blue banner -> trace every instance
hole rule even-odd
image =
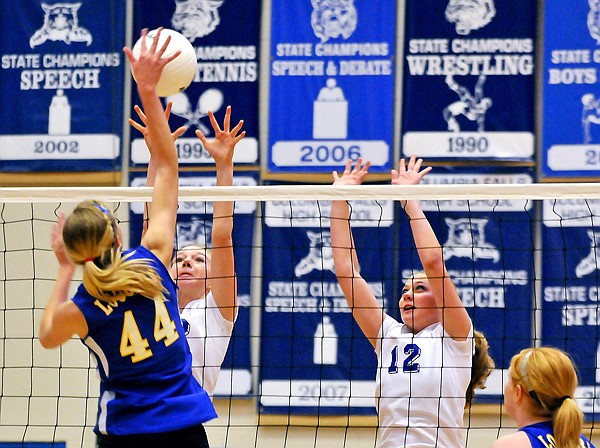
[[[256,207],[256,202],[235,202],[233,236],[238,295],[239,311],[227,354],[223,363],[215,391],[215,396],[248,396],[252,394],[250,319],[251,299],[252,239]],[[179,206],[176,239],[176,247],[181,248],[188,245],[210,245],[212,222],[212,202],[181,202]],[[138,245],[141,237],[143,210],[144,203],[132,203],[130,211],[130,246]],[[181,172],[179,185],[189,187],[216,186],[216,180],[213,173],[201,173]],[[235,173],[234,186],[257,186],[257,173]],[[131,187],[145,187],[146,178],[132,172]]]
[[[377,362],[373,348],[356,323],[334,273],[329,224],[330,203],[326,201],[270,201],[265,203],[263,234],[263,293],[261,336],[260,411],[264,413],[323,414],[375,414],[375,378]],[[376,297],[389,312],[395,304],[394,280],[395,256],[391,242],[396,234],[393,223],[393,201],[351,201],[353,233],[363,277],[368,281]]]
[[[125,43],[125,2],[112,0],[100,2],[88,0],[66,3],[54,3],[37,0],[22,0],[17,4],[4,1],[0,7],[0,22],[3,37],[0,41],[1,66],[0,75],[0,91],[4,104],[0,111],[0,171],[121,171],[121,142],[123,126],[124,56],[122,49]]]
[[[172,129],[185,125],[189,130],[176,143],[180,165],[214,165],[214,161],[194,134],[199,128],[209,139],[215,137],[207,114],[210,109],[221,123],[227,105],[232,105],[232,124],[243,118],[246,137],[235,147],[234,164],[259,164],[258,147],[258,121],[259,49],[261,0],[236,1],[232,0],[214,1],[192,0],[135,0],[134,5],[134,43],[138,39],[142,28],[154,29],[159,27],[170,28],[184,35],[193,44],[198,61],[198,68],[194,80],[185,91],[164,99],[173,103],[170,122]],[[131,166],[142,166],[148,164],[148,153],[143,138],[138,134],[132,134],[131,151]],[[133,104],[140,104],[135,88],[133,94]]]
[[[481,159],[534,161],[534,71],[537,2],[533,0],[453,0],[432,2],[409,0],[406,4],[406,25],[404,55],[404,80],[402,116],[402,153],[407,156],[414,154],[429,159]]]
[[[371,172],[388,172],[392,163],[396,22],[396,2],[392,0],[369,1],[361,0],[350,0],[342,2],[272,0],[271,43],[268,170],[275,172],[329,172],[349,159],[363,158],[371,161]]]
[[[600,96],[598,64],[600,63],[600,4],[596,1],[572,1],[567,9],[561,0],[549,0],[544,2],[544,72],[543,95],[543,139],[541,159],[541,174],[547,177],[600,177]]]
[[[496,401],[502,397],[504,384],[502,371],[509,368],[511,356],[532,344],[532,321],[534,301],[532,284],[534,280],[534,211],[532,201],[520,200],[460,200],[422,200],[421,205],[443,248],[445,263],[463,303],[472,319],[475,330],[482,330],[490,345],[490,354],[496,363],[496,369],[486,383],[486,390],[476,391],[480,401]],[[490,169],[486,171],[479,169],[446,170],[437,167],[423,179],[422,184],[529,184],[533,182],[533,174],[530,170]],[[400,239],[401,243],[399,263],[403,283],[414,271],[422,270],[418,255],[414,249],[409,222],[405,214],[400,211]]]
[[[565,350],[571,355],[577,367],[579,376],[579,385],[576,395],[579,405],[588,419],[593,418],[598,422],[600,393],[598,386],[600,381],[600,223],[597,219],[600,214],[600,200],[580,200],[559,199],[544,202],[543,213],[542,242],[544,249],[542,253],[542,284],[543,288],[542,317],[542,343]]]

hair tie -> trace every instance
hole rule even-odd
[[[560,404],[561,406],[566,399],[570,399],[571,397],[567,395],[560,398]]]
[[[90,261],[92,261],[93,262],[95,258],[93,257],[89,257],[84,259],[84,264]]]
[[[524,383],[528,392],[532,392],[534,390],[532,389],[529,383],[526,366],[529,359],[533,352],[533,350],[527,352],[524,357],[522,363],[522,370],[521,372]]]
[[[94,205],[103,213],[109,217],[111,216],[111,215],[108,209],[102,205],[96,202],[94,202]]]

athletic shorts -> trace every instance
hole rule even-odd
[[[126,435],[97,435],[97,448],[165,448],[169,447],[186,448],[210,448],[205,430],[202,424],[196,426],[179,430],[161,433]]]

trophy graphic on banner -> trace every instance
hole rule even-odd
[[[329,78],[326,83],[326,86],[321,89],[318,96],[313,105],[313,138],[318,139],[346,139],[348,127],[348,103],[345,98],[343,90],[337,84],[335,78]]]

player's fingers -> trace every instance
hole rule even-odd
[[[423,161],[424,160],[420,158],[418,159],[417,159],[414,165],[414,170],[418,172],[418,170],[419,172]]]
[[[207,145],[207,140],[205,136],[200,130],[196,130],[196,135],[200,140],[203,144],[205,148]]]
[[[145,128],[145,127],[133,120],[134,119],[129,118],[128,121],[130,125],[142,133],[144,132]]]
[[[208,111],[208,115],[212,126],[216,133],[222,132],[222,131],[212,111]]]
[[[410,158],[409,160],[408,167],[409,170],[413,170],[414,168],[416,157],[414,153]]]
[[[146,39],[146,37],[148,33],[148,28],[143,28],[141,32],[141,51],[142,53],[148,50]]]
[[[347,159],[349,160],[347,161],[344,169],[344,173],[350,173],[352,166],[352,161],[351,159]]]
[[[178,50],[177,51],[167,58],[163,58],[162,60],[164,63],[163,67],[164,66],[168,64],[168,63],[172,61],[176,58],[182,53],[180,52],[182,51]]]
[[[399,162],[398,174],[399,173],[404,173],[406,170],[406,163],[404,158],[401,158]]]
[[[173,132],[173,139],[176,140],[182,135],[186,132],[187,128],[186,126],[181,126]]]
[[[146,116],[142,109],[137,105],[134,105],[134,110],[143,123],[146,124]]]
[[[227,106],[224,121],[224,126],[223,131],[227,133],[229,132],[230,128],[231,108],[231,106]]]
[[[156,35],[152,41],[149,51],[152,53],[158,53],[159,57],[160,56],[166,51],[166,47],[170,41],[170,36],[167,36],[167,38],[165,42],[157,52],[158,42],[160,41],[160,37],[163,30],[163,27],[158,27]]]
[[[123,51],[132,65],[133,64],[136,62],[136,59],[133,54],[130,48],[124,46]]]
[[[420,173],[421,175],[421,179],[423,177],[433,169],[432,167],[428,167],[424,168]]]
[[[236,126],[231,130],[231,134],[235,136],[240,131],[243,126],[244,122],[244,120],[240,120]]]
[[[355,163],[353,172],[356,173],[360,171],[362,164],[362,158],[359,157],[356,161],[356,165]]]
[[[244,138],[246,134],[246,131],[243,131],[243,132],[236,137],[235,136],[234,143],[236,144]]]

